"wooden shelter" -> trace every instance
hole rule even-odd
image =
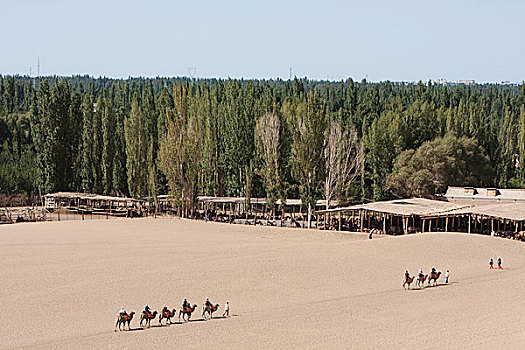
[[[55,211],[64,210],[81,214],[96,214],[116,216],[142,216],[142,201],[134,198],[108,196],[88,193],[66,192],[58,192],[44,195],[44,208],[50,211]]]
[[[436,213],[445,213],[455,209],[461,209],[459,205],[445,201],[420,198],[412,198],[410,199],[402,199],[361,204],[352,206],[318,211],[319,219],[323,221],[317,227],[328,229],[357,231],[374,230],[383,233],[399,234],[424,231],[424,224],[422,217]]]
[[[517,202],[513,203],[506,202],[481,205],[474,205],[457,209],[444,213],[437,213],[430,215],[426,215],[422,219],[428,222],[428,231],[433,227],[445,228],[442,231],[455,231],[471,233],[494,234],[513,237],[524,230],[525,214],[525,202]]]
[[[513,238],[525,239],[525,201],[497,201],[489,202],[485,201],[477,203],[452,202],[419,198],[412,198],[370,203],[318,211],[318,218],[323,221],[317,226],[320,228],[336,230],[366,231],[373,230],[379,233],[400,234],[416,232],[457,232],[490,234]],[[469,193],[476,193],[471,189]]]
[[[270,225],[276,225],[278,220],[280,226],[288,226],[305,227],[307,215],[301,199],[286,199],[285,201],[277,200],[274,208],[268,207],[266,198],[250,198],[249,201],[243,197],[221,197],[199,196],[197,199],[199,212],[202,218],[219,221],[225,221],[237,224],[239,220],[242,223],[255,224],[260,223]],[[326,206],[326,201],[320,200],[315,203],[316,208],[321,208]]]

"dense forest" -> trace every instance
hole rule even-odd
[[[343,82],[312,81],[305,79],[283,80],[193,80],[182,78],[132,78],[124,80],[83,76],[35,78],[16,76],[0,77],[0,193],[6,197],[24,195],[33,200],[41,194],[58,191],[72,191],[154,198],[160,194],[173,194],[178,204],[191,207],[197,195],[266,197],[269,205],[281,198],[302,198],[306,203],[318,199],[348,203],[411,196],[431,197],[444,191],[447,185],[480,185],[504,187],[525,187],[525,85],[511,86],[493,84],[475,85],[439,85],[430,83],[355,82],[350,79]]]

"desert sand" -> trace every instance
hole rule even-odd
[[[130,219],[36,223],[0,226],[0,301],[0,349],[198,349],[327,349],[371,348],[466,349],[523,348],[525,339],[525,243],[485,236],[461,234],[421,234],[368,240],[364,234],[235,225],[174,219],[147,219]],[[161,327],[154,321],[149,329],[139,329],[138,318],[132,321],[132,331],[114,332],[116,315],[123,305],[127,311],[140,312],[146,302],[157,311],[165,304],[178,309],[184,298],[200,305],[192,322]],[[422,266],[427,273],[434,264],[439,271],[451,270],[450,284],[445,285],[443,276],[438,286],[404,291],[402,285],[405,268],[413,275]],[[215,316],[221,316],[225,301],[230,301],[232,317],[203,321],[200,316],[205,298],[221,305]],[[488,260],[503,257],[504,271],[488,270]]]

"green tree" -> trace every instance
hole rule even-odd
[[[279,155],[280,125],[280,121],[277,115],[270,113],[265,113],[257,121],[255,129],[255,137],[257,148],[257,152],[262,162],[259,173],[263,180],[266,192],[266,203],[269,208],[274,208],[276,202],[280,197]]]
[[[445,191],[448,186],[482,186],[490,184],[493,174],[489,159],[475,139],[463,137],[459,138],[449,133],[446,137],[425,142],[421,147],[404,151],[399,157],[395,164],[393,172],[387,177],[387,187],[398,197],[406,197],[410,196],[423,197],[432,197]]]
[[[132,103],[131,112],[129,118],[125,120],[125,128],[126,150],[127,160],[126,164],[128,185],[130,195],[134,197],[141,197],[147,194],[148,174],[147,158],[148,148],[148,139],[147,130],[145,127],[146,123],[142,112],[142,108],[139,105],[138,99],[135,98]]]
[[[293,132],[292,130],[291,164],[292,176],[298,185],[300,195],[304,202],[308,207],[308,225],[310,224],[311,208],[315,206],[315,201],[322,196],[322,184],[324,180],[324,165],[323,160],[324,138],[324,132],[326,128],[326,108],[320,100],[315,92],[310,92],[307,97],[305,102],[297,104],[292,118]]]

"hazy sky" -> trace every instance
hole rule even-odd
[[[290,66],[294,76],[316,79],[344,79],[351,77],[358,81],[367,76],[369,81],[388,80],[469,79],[498,82],[506,80],[520,82],[525,79],[525,1],[484,0],[354,1],[288,1],[284,0],[244,1],[200,1],[136,0],[116,1],[0,0],[0,74],[29,74],[29,66],[36,75],[38,56],[41,64],[40,75],[60,75],[83,74],[113,77],[144,76],[187,76],[190,67],[195,67],[197,77],[268,78],[288,78]]]

